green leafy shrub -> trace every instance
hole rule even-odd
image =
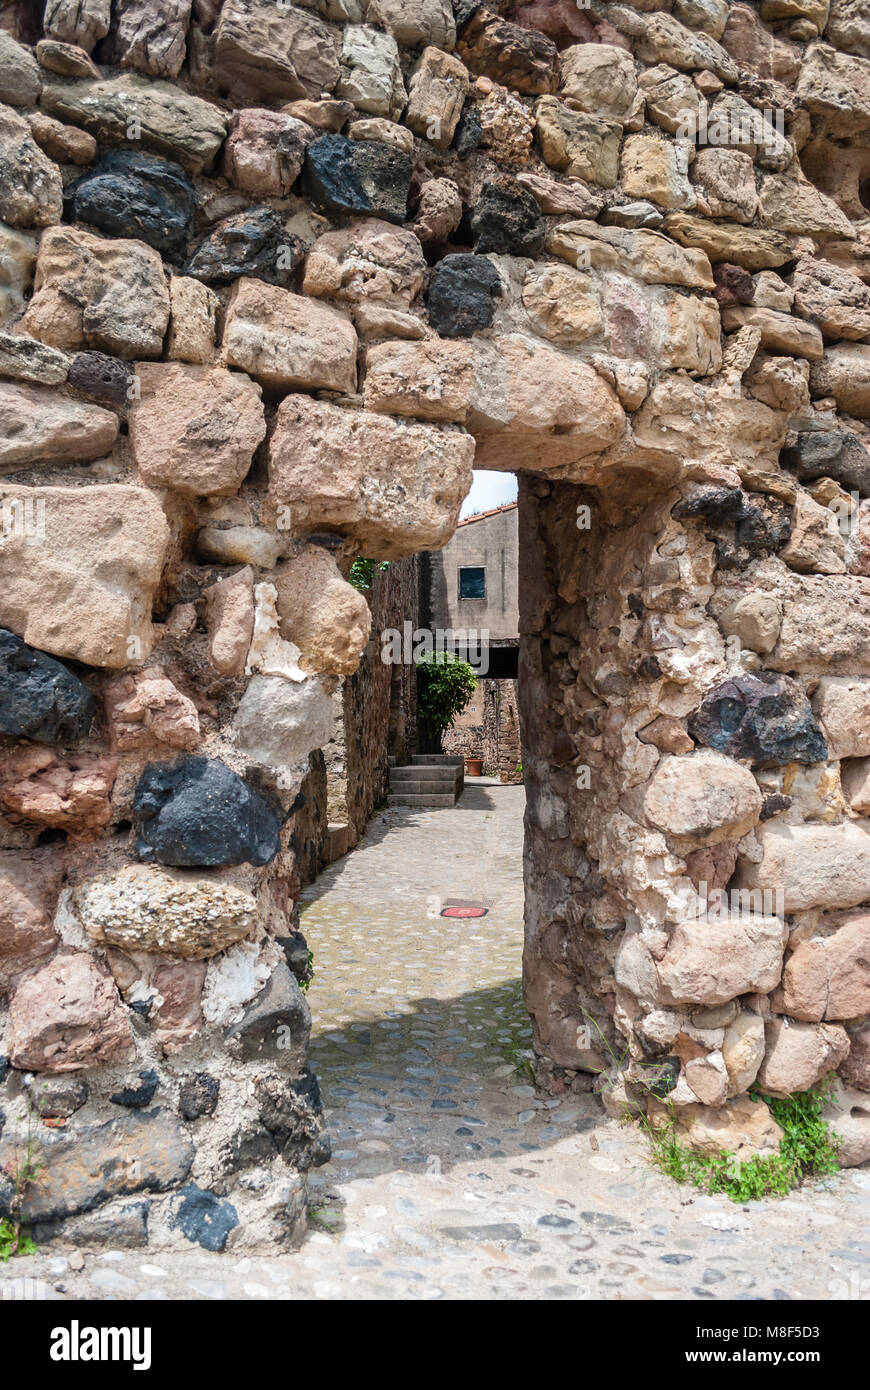
[[[416,663],[418,682],[418,712],[434,736],[440,739],[444,732],[452,726],[457,715],[465,709],[475,692],[477,684],[477,677],[473,667],[467,662],[461,661],[451,651],[436,651],[419,657]]]
[[[841,1141],[822,1116],[822,1109],[830,1097],[833,1082],[829,1080],[815,1088],[779,1099],[751,1092],[752,1099],[764,1102],[784,1132],[777,1154],[740,1161],[725,1149],[715,1156],[695,1153],[678,1140],[672,1121],[658,1129],[646,1124],[652,1150],[653,1163],[660,1171],[682,1183],[687,1182],[709,1194],[723,1194],[738,1204],[770,1195],[784,1196],[808,1177],[829,1175],[839,1170],[838,1153]]]

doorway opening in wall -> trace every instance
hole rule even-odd
[[[519,732],[519,558],[517,502],[510,497],[462,520],[447,547],[396,563],[376,576],[370,595],[376,637],[357,674],[346,678],[340,695],[343,727],[335,746],[323,749],[322,777],[330,816],[341,810],[348,819],[383,787],[386,793],[365,822],[354,828],[355,848],[327,865],[303,891],[299,923],[313,954],[314,977],[308,995],[313,1017],[312,1060],[321,1084],[334,1158],[312,1177],[314,1209],[326,1224],[347,1219],[342,1205],[358,1181],[369,1185],[371,1204],[393,1211],[392,1182],[398,1179],[431,1194],[432,1175],[461,1186],[466,1163],[521,1162],[544,1154],[558,1130],[533,1088],[532,1026],[522,997],[524,784]],[[385,630],[403,633],[405,625],[461,659],[474,647],[477,679],[471,699],[436,745],[426,743],[414,718],[414,664],[385,670],[379,654]],[[374,750],[386,761],[385,779],[372,786],[369,765]],[[479,776],[468,775],[466,759],[482,763]]]

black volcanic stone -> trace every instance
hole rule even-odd
[[[494,317],[495,299],[502,294],[502,282],[494,265],[483,256],[459,253],[447,256],[436,264],[431,275],[427,296],[428,315],[431,325],[442,337],[471,337],[475,331],[489,327]]]
[[[99,403],[114,409],[124,409],[129,403],[128,390],[133,378],[132,364],[97,351],[77,353],[71,363],[68,378],[69,384],[82,394]]]
[[[545,222],[536,199],[512,178],[504,177],[484,184],[480,196],[471,216],[471,229],[475,251],[482,253],[510,254],[536,256],[543,250],[545,234]]]
[[[185,273],[206,283],[226,284],[240,277],[253,277],[274,285],[288,287],[304,255],[304,246],[299,238],[289,233],[279,215],[268,206],[251,209],[223,220],[201,243],[188,263]]]
[[[744,493],[741,488],[711,487],[701,488],[675,506],[672,513],[676,519],[702,518],[706,527],[717,535],[717,561],[722,568],[735,568],[738,563],[737,550],[742,548],[754,557],[774,553],[787,542],[791,534],[791,512],[787,505],[778,499],[755,493]]]
[[[139,1073],[138,1084],[129,1085],[112,1095],[110,1099],[113,1104],[133,1109],[143,1108],[149,1104],[153,1098],[159,1083],[158,1073],[153,1069],[149,1069]]]
[[[286,962],[298,981],[303,982],[309,977],[309,950],[306,939],[301,932],[285,937],[275,937],[276,943],[283,950]]]
[[[205,1072],[197,1072],[186,1078],[181,1084],[179,1090],[179,1109],[183,1119],[192,1120],[214,1113],[219,1099],[220,1083],[217,1078]]]
[[[338,134],[328,134],[312,142],[307,149],[302,178],[303,192],[322,210],[331,213],[366,213],[396,223],[406,221],[412,174],[412,160],[409,154],[387,143],[376,141],[353,141]]]
[[[649,1082],[648,1090],[659,1099],[663,1099],[675,1088],[681,1069],[681,1063],[679,1057],[672,1056],[665,1059],[657,1076]]]
[[[763,766],[785,764],[789,762],[816,763],[828,759],[827,744],[802,687],[790,677],[770,671],[740,674],[720,682],[706,695],[698,711],[689,718],[688,729],[695,741],[735,758],[745,758]]]
[[[457,32],[461,30],[464,26],[482,6],[482,0],[452,0],[452,6],[456,24]]]
[[[307,1065],[298,1078],[287,1080],[283,1077],[272,1075],[256,1078],[253,1084],[261,1121],[276,1139],[281,1149],[282,1158],[300,1172],[324,1164],[331,1157],[331,1147],[328,1139],[322,1132],[322,1104],[318,1080]]]
[[[278,811],[266,798],[220,761],[187,755],[165,763],[150,763],[144,769],[133,800],[137,829],[137,854],[141,860],[180,867],[219,867],[247,862],[264,866],[274,858],[280,847],[281,818]]]
[[[221,1200],[212,1193],[202,1189],[192,1182],[179,1190],[173,1199],[170,1225],[181,1232],[188,1240],[212,1252],[223,1251],[230,1232],[239,1224],[238,1213],[230,1202]]]
[[[780,454],[780,465],[792,471],[801,482],[809,482],[823,476],[830,477],[848,491],[854,490],[863,495],[870,495],[870,455],[860,439],[854,433],[843,431],[813,430],[798,433],[795,445],[783,449]]]
[[[110,235],[142,240],[172,261],[185,257],[196,208],[196,196],[193,183],[183,169],[175,163],[131,150],[116,150],[107,153],[98,164],[65,192],[65,211],[69,221],[89,223]]]
[[[304,1065],[310,1031],[310,1012],[295,978],[285,963],[276,966],[263,990],[247,1005],[241,1020],[225,1029],[223,1038],[229,1052],[245,1061],[255,1060],[269,1062],[286,1070]]]
[[[29,646],[13,633],[0,628],[0,733],[13,737],[25,737],[39,743],[72,743],[85,738],[90,730],[95,711],[95,700],[88,688],[60,662]]]
[[[479,147],[483,136],[483,128],[477,108],[472,102],[466,102],[455,130],[451,148],[460,157],[465,157]]]

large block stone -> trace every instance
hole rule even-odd
[[[354,393],[357,379],[357,335],[350,321],[337,310],[288,291],[253,280],[240,280],[233,290],[227,312],[224,333],[224,348],[227,365],[239,367],[266,386],[278,389],[329,390]]]
[[[289,101],[305,98],[316,100],[334,90],[339,77],[338,44],[333,30],[307,10],[290,5],[277,6],[272,0],[226,0],[222,8],[215,38],[215,78],[220,88],[248,101]]]
[[[57,1220],[97,1209],[113,1198],[141,1191],[163,1192],[175,1187],[187,1178],[196,1152],[182,1122],[163,1108],[151,1111],[123,1114],[105,1124],[85,1126],[70,1134],[43,1138],[44,1166],[28,1189],[23,1208],[24,1219],[36,1223]],[[7,1158],[0,1147],[0,1163]]]
[[[358,543],[360,552],[376,558],[391,559],[443,546],[455,530],[461,504],[470,487],[474,440],[462,432],[419,423],[407,423],[366,411],[348,410],[301,395],[290,395],[281,403],[269,452],[270,495],[277,506],[289,506],[294,526],[306,532],[333,528]]]
[[[0,105],[0,219],[16,227],[44,227],[60,222],[63,208],[63,190],[60,169],[42,150],[33,138],[29,123],[9,107]]]
[[[780,1097],[808,1090],[839,1065],[849,1053],[849,1040],[845,1029],[835,1024],[809,1024],[774,1016],[765,1023],[766,1053],[757,1077],[757,1084],[762,1093]]]
[[[128,1021],[112,977],[87,953],[61,954],[20,981],[11,996],[9,1006],[9,1054],[12,1065],[22,1070],[64,1072],[120,1061],[133,1053],[133,1041]]]
[[[12,632],[0,629],[0,733],[16,738],[25,738],[40,743],[72,743],[85,738],[90,731],[96,707],[94,698],[87,686],[65,666],[26,644]]]
[[[33,537],[11,533],[0,548],[0,624],[40,650],[95,666],[122,669],[147,655],[154,643],[151,615],[153,597],[160,579],[170,530],[156,496],[144,489],[117,484],[75,488],[0,488],[0,504],[11,497],[44,516],[44,534]]]
[[[57,944],[57,937],[52,923],[63,868],[56,858],[46,857],[45,851],[24,854],[0,851],[0,993],[6,992],[16,976],[31,968],[53,952]]]
[[[77,887],[71,905],[93,942],[127,951],[149,951],[189,960],[205,959],[224,950],[250,935],[258,923],[257,903],[250,893],[230,883],[183,872],[134,864],[113,874],[96,876]]]
[[[303,173],[303,190],[316,206],[329,214],[368,214],[399,224],[406,220],[412,173],[412,160],[407,152],[382,141],[352,141],[341,135],[330,134],[321,137],[308,146]]]
[[[766,671],[736,675],[720,682],[706,694],[697,712],[690,717],[689,731],[694,739],[734,758],[747,758],[762,766],[793,762],[812,763],[824,761],[828,755],[827,744],[802,687],[790,677]]]
[[[49,388],[0,381],[0,473],[6,473],[39,464],[66,464],[81,463],[103,457],[111,452],[120,427],[117,415],[98,406],[77,401]]]
[[[626,416],[614,391],[591,366],[521,334],[510,334],[495,342],[494,385],[489,387],[489,419],[472,426],[477,443],[474,467],[503,469],[506,457],[515,470],[547,473],[554,469],[571,469],[569,476],[579,481],[595,476],[596,462],[625,434]]]
[[[649,822],[676,841],[699,845],[738,840],[757,823],[762,807],[762,795],[755,779],[750,771],[736,762],[715,752],[701,750],[682,756],[668,756],[659,763],[644,796],[644,810]]]
[[[281,962],[273,971],[266,986],[248,1005],[240,1021],[224,1030],[224,1040],[229,1052],[244,1061],[254,1060],[278,1066],[285,1070],[298,1070],[304,1062],[310,1033],[311,1019],[309,1008],[296,980],[286,964]]]
[[[191,173],[198,174],[210,168],[226,134],[226,117],[216,106],[169,83],[131,74],[90,81],[47,81],[43,89],[42,104],[45,111],[59,120],[83,127],[102,143],[121,144],[138,137],[131,133],[131,120],[135,117],[144,147],[178,161]]]
[[[116,150],[108,153],[71,188],[66,189],[70,220],[89,224],[113,236],[119,236],[143,241],[168,258],[178,260],[185,256],[196,209],[196,195],[192,182],[180,165],[131,150]]]
[[[260,387],[245,374],[220,368],[166,363],[140,363],[136,371],[142,394],[129,413],[129,431],[134,460],[143,480],[152,485],[163,486],[188,496],[229,495],[237,491],[251,467],[254,453],[267,432]]]
[[[748,992],[766,993],[779,982],[787,928],[779,917],[742,913],[721,920],[689,919],[677,924],[671,934],[667,949],[657,968],[659,1002],[668,1005],[705,1005],[712,1008]]]
[[[145,862],[180,867],[218,867],[249,862],[260,866],[271,862],[280,848],[281,818],[277,806],[220,761],[203,757],[181,757],[169,762],[147,764],[137,787],[134,802],[137,831],[137,855]]]
[[[799,942],[788,958],[783,975],[782,1005],[785,1013],[799,1020],[814,1022],[856,1019],[870,1012],[870,914],[858,913],[835,919],[831,924],[835,929],[828,935],[819,935]]]
[[[21,330],[52,346],[69,351],[87,346],[124,359],[159,357],[169,320],[170,302],[161,256],[152,248],[137,240],[107,240],[75,228],[50,227],[41,240],[34,285],[35,293],[20,324]]]
[[[738,864],[738,885],[743,888],[767,890],[774,893],[782,890],[785,912],[793,912],[816,908],[832,909],[857,906],[870,898],[870,822],[863,820],[848,821],[838,825],[809,824],[787,825],[774,820],[760,825],[756,830],[762,853],[759,863],[742,856]]]

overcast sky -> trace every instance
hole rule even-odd
[[[515,474],[481,470],[473,472],[473,483],[471,489],[462,506],[461,517],[463,518],[474,512],[489,510],[505,503],[516,500],[517,494],[517,480]]]

